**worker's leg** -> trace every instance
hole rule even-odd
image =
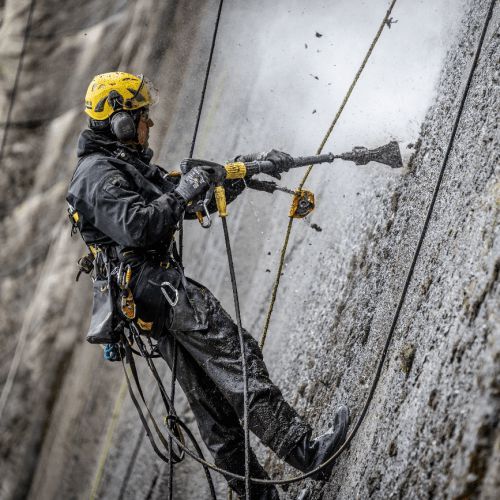
[[[212,455],[217,466],[243,476],[245,472],[244,461],[244,434],[236,414],[233,409],[215,385],[197,363],[179,342],[177,342],[177,379],[188,400],[197,421],[201,436]],[[274,486],[266,487],[259,485],[251,485],[251,498],[275,500],[279,498],[277,491]],[[160,353],[171,367],[173,357],[173,336],[169,333],[159,341]],[[269,478],[251,451],[251,476],[264,479]],[[239,495],[244,495],[244,482],[227,477],[228,482],[232,489]]]
[[[206,377],[210,378],[218,389],[217,393],[218,397],[222,392],[221,400],[227,399],[240,419],[243,418],[243,382],[239,340],[237,327],[212,294],[205,288],[190,290],[196,301],[202,301],[207,310],[208,322],[208,330],[184,332],[172,332],[179,342],[202,369]],[[284,399],[279,389],[271,381],[258,344],[249,333],[244,331],[248,379],[249,429],[281,458],[285,458],[310,429]]]

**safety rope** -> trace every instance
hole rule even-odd
[[[239,340],[240,344],[242,372],[243,380],[243,410],[244,447],[245,467],[245,499],[250,500],[250,445],[249,436],[248,413],[248,380],[246,354],[241,318],[241,314],[234,267],[226,217],[222,217],[222,223],[231,281],[235,311],[236,315]]]
[[[370,45],[358,70],[339,107],[316,152],[318,156],[322,151],[341,115],[367,63],[378,41],[385,26],[388,26],[388,22],[395,4],[398,0],[392,0],[390,5],[379,27],[377,32]],[[266,316],[265,325],[259,341],[260,348],[263,349],[266,340],[271,318],[274,308],[283,270],[287,250],[294,220],[294,217],[289,217],[286,233],[280,252],[280,259],[272,290],[270,305]],[[306,171],[297,189],[298,192],[302,189],[310,174],[314,165],[310,165]]]
[[[221,16],[223,4],[223,0],[220,0],[218,10],[214,27],[210,51],[205,74],[200,100],[198,108],[196,121],[189,153],[189,158],[193,157],[200,122],[205,100],[205,97],[209,79],[216,42]],[[179,233],[179,254],[181,263],[182,265],[183,249],[183,237],[184,231],[183,226],[183,222],[181,219]]]
[[[177,463],[181,461],[183,457],[183,452],[182,450],[185,446],[183,434],[179,432],[179,428],[183,429],[188,438],[195,448],[198,461],[204,461],[204,457],[202,451],[193,435],[186,427],[176,414],[173,402],[170,401],[165,388],[153,362],[153,356],[149,353],[138,331],[133,328],[133,337],[152,374],[158,385],[159,391],[164,403],[167,414],[165,418],[165,422],[168,433],[180,443],[181,454],[173,458],[173,462]],[[132,351],[127,339],[123,338],[122,344],[125,351],[125,356],[135,383],[137,390],[144,405],[151,419],[153,425],[164,447],[168,449],[168,443],[160,432],[148,406],[146,402],[136,369]],[[142,410],[131,386],[130,379],[122,359],[124,371],[128,386],[130,396],[137,410],[147,434],[151,440],[149,429],[145,422]],[[212,478],[208,467],[204,466],[203,467],[210,490],[212,499],[216,500],[216,496]],[[155,451],[161,460],[168,463],[170,459],[166,457],[158,450],[153,440],[151,442]]]
[[[423,227],[410,265],[396,310],[377,367],[368,395],[358,420],[342,445],[335,453],[321,465],[305,474],[279,480],[268,480],[250,477],[252,483],[267,485],[287,485],[307,478],[319,472],[330,465],[348,446],[356,434],[366,415],[379,381],[381,373],[401,312],[421,249],[434,209],[446,167],[454,144],[455,138],[477,64],[492,15],[496,0],[492,0],[486,18],[471,66],[465,87],[454,122],[449,142],[443,159],[438,177],[427,212]],[[194,459],[203,465],[221,474],[240,480],[246,480],[245,476],[238,475],[199,458],[190,450],[181,444],[171,431],[167,429],[175,443]]]
[[[173,339],[173,355],[171,375],[170,399],[173,406],[175,403],[176,375],[177,371],[177,357],[178,353],[177,348],[177,341],[175,337]],[[168,496],[169,500],[173,500],[173,487],[174,465],[172,458],[173,442],[171,437],[169,435],[169,462],[168,491]]]
[[[14,82],[10,97],[2,139],[0,146],[0,162],[3,157],[5,147],[8,133],[11,123],[11,118],[16,98],[23,66],[32,25],[32,21],[36,0],[31,0],[29,7],[27,19],[24,33],[22,46],[18,61]]]
[[[221,16],[223,4],[223,0],[220,0],[213,32],[210,50],[206,68],[204,80],[202,88],[193,135],[189,152],[189,158],[193,157],[195,147],[205,99],[212,63]],[[174,350],[171,377],[171,397],[172,403],[174,403],[177,362],[177,344],[174,339]],[[183,218],[180,219],[179,226],[179,257],[181,266],[183,266],[183,247],[184,233]],[[168,481],[169,500],[173,499],[173,475],[174,473],[173,462],[170,455],[169,470],[169,483]],[[169,437],[169,453],[172,454],[172,439]],[[213,485],[210,487],[213,489]]]

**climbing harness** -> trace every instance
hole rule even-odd
[[[198,131],[204,104],[206,92],[208,84],[219,26],[222,12],[223,0],[220,0],[213,32],[210,50],[201,93],[193,135],[189,152],[189,157],[193,156],[197,138]],[[174,353],[171,374],[171,395],[172,401],[174,401],[175,393],[177,362],[177,343],[174,341]],[[179,251],[179,261],[181,268],[183,265],[183,237],[184,233],[183,224],[183,218],[179,223],[179,235],[178,239]],[[172,459],[170,460],[169,473],[169,500],[173,499],[173,476],[174,472]],[[207,471],[207,477],[213,498],[216,497],[215,492],[210,474]],[[169,449],[172,450],[172,438],[169,439]],[[197,451],[200,449],[196,443]]]

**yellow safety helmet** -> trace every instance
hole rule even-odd
[[[88,87],[85,98],[85,112],[92,120],[103,121],[109,119],[112,114],[119,110],[132,111],[147,106],[151,106],[156,103],[158,98],[157,91],[150,81],[142,75],[135,75],[123,72],[111,72],[95,76]]]

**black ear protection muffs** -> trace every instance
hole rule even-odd
[[[136,139],[137,130],[134,116],[127,112],[121,110],[125,107],[130,107],[130,101],[128,100],[124,103],[123,98],[117,91],[113,90],[108,94],[108,101],[111,107],[117,112],[110,117],[110,127],[111,131],[119,141],[125,143]]]
[[[112,132],[118,140],[123,143],[136,140],[137,130],[134,118],[130,113],[123,111],[119,111],[111,116],[110,121],[110,128]]]

